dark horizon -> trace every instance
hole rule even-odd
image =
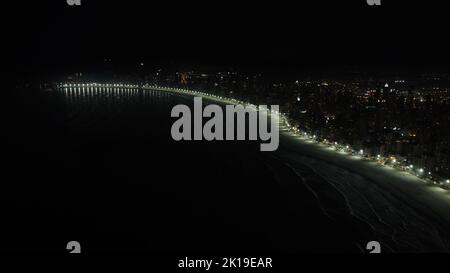
[[[13,17],[7,33],[14,70],[17,76],[51,75],[57,72],[72,72],[78,70],[101,71],[103,59],[111,59],[119,66],[132,68],[142,62],[148,67],[162,67],[181,70],[187,70],[199,67],[217,67],[255,71],[285,71],[289,73],[350,69],[407,71],[412,70],[449,70],[450,54],[446,47],[445,38],[447,29],[445,12],[449,9],[447,3],[428,5],[406,1],[382,1],[382,6],[368,6],[364,0],[340,2],[327,1],[300,3],[296,6],[287,3],[245,4],[234,1],[215,6],[207,3],[144,3],[137,1],[127,3],[104,1],[83,1],[81,7],[70,7],[63,1],[41,1],[28,4],[12,4],[6,9]]]

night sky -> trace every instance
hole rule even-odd
[[[11,15],[6,27],[13,65],[17,74],[28,74],[61,71],[68,69],[101,67],[101,62],[106,58],[112,58],[116,63],[132,66],[142,61],[149,66],[165,65],[182,69],[200,66],[225,66],[258,69],[270,68],[274,69],[285,68],[303,69],[350,65],[365,66],[416,66],[433,65],[444,66],[449,63],[450,55],[448,48],[448,4],[425,1],[382,1],[382,6],[375,7],[367,5],[365,0],[335,1],[280,1],[266,3],[253,1],[245,4],[241,1],[182,1],[167,1],[158,4],[153,1],[82,1],[82,7],[69,7],[64,0],[52,1],[19,1],[4,8],[4,12]]]

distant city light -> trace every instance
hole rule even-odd
[[[125,90],[125,92],[137,93],[141,89],[156,88],[160,90],[184,92],[217,98],[221,100],[233,101],[234,103],[247,104],[251,107],[256,108],[255,106],[247,102],[234,98],[223,97],[206,92],[176,88],[170,88],[157,86],[146,84],[140,84],[134,85],[121,83],[117,84],[113,84],[109,83],[105,84],[95,83],[59,83],[56,87],[64,87],[63,91],[67,94],[67,92],[72,92],[72,85],[75,91],[84,95],[86,86],[88,96],[93,91],[102,90],[101,87],[106,87],[105,91],[113,90],[114,94],[118,91]],[[441,180],[442,178],[432,176],[432,171],[427,171],[425,177],[424,175],[426,168],[414,168],[414,165],[406,165],[407,159],[401,159],[401,160],[395,165],[390,165],[393,167],[398,166],[400,170],[406,171],[415,176],[421,178],[427,178],[437,185],[441,185],[443,188],[448,190],[448,184],[450,184],[450,179]],[[290,124],[289,123],[289,119],[285,113],[271,110],[271,114],[276,114],[280,119],[280,123],[282,123],[289,128],[291,132],[298,135],[303,134],[308,138],[312,136],[305,132],[300,132],[299,128]],[[326,143],[334,148],[334,150],[339,151],[339,143],[328,141],[321,132],[319,139],[316,135],[312,135],[314,142],[321,143]],[[375,157],[379,160],[382,160],[383,164],[387,161],[392,164],[397,163],[396,157],[392,156],[386,157],[378,153]],[[357,150],[347,145],[345,147],[349,155],[355,155],[357,152],[363,159],[364,153],[364,149]],[[369,151],[365,156],[365,157],[376,162]],[[402,128],[389,126],[394,131],[400,131]],[[295,97],[297,101],[301,101],[300,96]],[[408,136],[414,136],[416,135],[408,132]],[[144,66],[144,62],[140,62],[140,66]],[[111,87],[119,87],[117,88],[109,88]],[[323,142],[319,140],[323,138]],[[384,128],[387,129],[386,125]]]

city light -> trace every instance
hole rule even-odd
[[[185,93],[193,95],[199,95],[230,103],[237,104],[247,105],[256,109],[250,102],[244,102],[238,99],[219,96],[214,94],[197,90],[190,90],[175,88],[161,87],[153,85],[143,84],[144,85],[118,84],[99,84],[95,83],[85,84],[77,83],[79,84],[73,84],[73,87],[78,88],[87,86],[88,87],[92,86],[107,87],[109,92],[110,87],[117,87],[120,91],[120,88],[133,88],[135,92],[138,89],[155,89],[164,91]],[[399,170],[409,170],[409,173],[437,185],[441,185],[444,189],[449,190],[450,179],[439,180],[443,178],[436,177],[432,179],[430,171],[425,179],[423,175],[425,171],[424,168],[417,168],[414,174],[414,165],[402,165],[399,161],[399,164],[392,166]],[[279,117],[280,118],[279,122],[285,125],[293,135],[304,135],[305,138],[311,138],[318,142],[317,135],[311,135],[304,131],[300,130],[297,126],[291,125],[287,113],[270,110],[271,114]],[[337,141],[329,143],[327,138],[324,138],[322,143],[332,144],[337,152],[340,144]],[[357,151],[351,149],[350,145],[344,145],[349,154],[353,154]],[[61,90],[68,89],[60,87],[72,87],[72,84],[66,84],[59,84],[58,86]],[[385,158],[381,154],[376,154],[376,160],[384,161]],[[397,159],[393,156],[389,158],[392,164],[397,163]],[[364,149],[359,149],[358,154],[362,156],[364,155]],[[370,151],[367,155],[370,160]]]

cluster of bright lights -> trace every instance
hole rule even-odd
[[[433,181],[434,184],[443,186],[447,189],[450,189],[450,181],[449,179],[439,182],[433,179],[431,172],[428,172],[426,177],[424,168],[416,168],[412,165],[403,165],[398,162],[396,158],[392,156],[387,158],[379,154],[375,158],[371,158],[365,153],[363,149],[357,150],[354,149],[348,145],[343,145],[337,142],[330,143],[326,138],[322,141],[318,140],[316,135],[303,132],[295,126],[292,126],[286,114],[278,111],[270,110],[270,114],[278,116],[280,123],[287,127],[290,132],[297,136],[301,136],[314,142],[321,143],[332,146],[337,151],[343,151],[351,155],[357,155],[361,158],[365,158],[375,161],[389,163],[394,167],[396,167],[422,178],[427,178]],[[70,83],[68,84],[60,84],[57,86],[61,88],[82,87],[130,88],[137,88],[158,90],[163,91],[176,92],[205,97],[206,98],[214,99],[233,104],[253,107],[258,110],[254,105],[249,102],[246,102],[239,99],[220,96],[202,91],[177,88],[163,87],[155,85],[143,84],[145,85],[136,85],[119,83],[117,84],[104,84],[94,83],[82,84],[78,83],[74,84]]]
[[[321,140],[323,141],[318,140],[316,135],[312,135],[305,132],[301,132],[297,127],[287,126],[290,132],[297,136],[300,136],[316,143],[324,144],[333,148],[337,151],[342,151],[350,155],[355,156],[359,158],[364,158],[381,163],[389,165],[396,168],[414,175],[420,178],[429,180],[435,184],[443,187],[448,190],[450,189],[450,180],[448,179],[439,182],[433,175],[431,171],[426,172],[425,168],[415,168],[414,165],[404,165],[397,160],[394,156],[386,157],[382,156],[381,154],[377,154],[376,157],[371,157],[365,153],[363,149],[356,150],[348,145],[343,145],[336,142],[330,142],[326,139]]]
[[[127,84],[122,83],[112,84],[91,83],[86,83],[88,84],[82,83],[63,83],[65,84],[60,84],[56,87],[63,88],[72,88],[91,87],[111,88],[139,88],[139,85]]]
[[[412,165],[404,165],[397,160],[394,156],[386,157],[379,154],[375,157],[371,157],[365,153],[363,149],[356,150],[348,145],[343,145],[336,142],[329,142],[326,138],[320,141],[315,134],[310,134],[306,132],[301,132],[296,126],[291,126],[288,120],[286,115],[284,115],[285,119],[285,124],[289,131],[296,136],[299,136],[308,139],[313,142],[320,143],[330,146],[337,151],[342,151],[353,156],[356,156],[360,158],[364,158],[381,163],[382,162],[396,168],[414,175],[420,178],[429,180],[430,181],[437,185],[443,186],[445,189],[450,190],[450,179],[439,181],[433,176],[431,171],[426,172],[424,168],[416,168]],[[404,162],[408,162],[405,159]],[[385,164],[381,164],[381,166]]]

